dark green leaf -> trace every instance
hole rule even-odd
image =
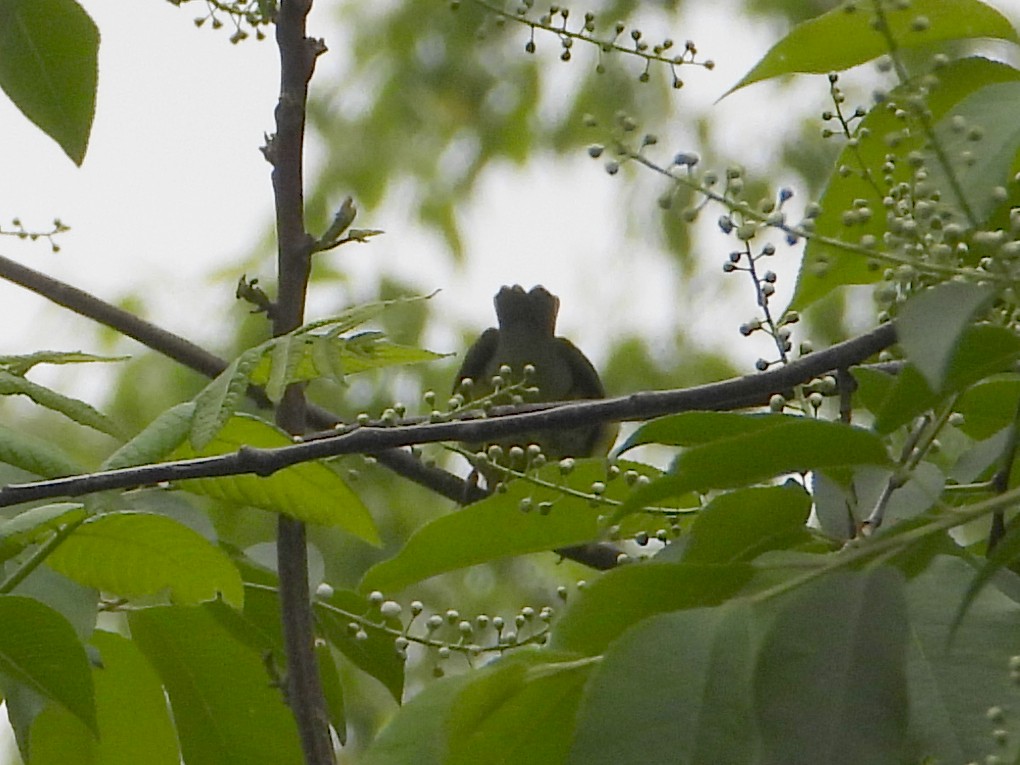
[[[889,52],[890,43],[876,27],[876,17],[869,3],[852,2],[844,4],[818,17],[798,25],[766,54],[759,63],[728,92],[732,92],[749,84],[787,74],[800,73],[820,74],[848,69],[876,58]],[[946,41],[988,37],[1018,42],[1017,34],[1008,20],[996,10],[977,0],[915,0],[903,6],[883,6],[889,32],[897,47],[904,49]],[[927,23],[922,31],[914,26],[917,18],[923,18]]]
[[[619,518],[664,499],[681,495],[692,490],[704,492],[711,489],[736,487],[770,479],[785,474],[823,468],[864,464],[888,465],[889,459],[882,441],[873,433],[838,423],[799,417],[770,415],[776,425],[694,447],[681,453],[670,473],[631,493],[613,516]]]
[[[575,740],[567,763],[574,765],[605,765],[634,762],[636,752],[645,763],[692,763],[737,765],[754,762],[758,736],[753,716],[751,681],[755,650],[750,607],[746,601],[735,601],[716,608],[700,608],[653,616],[638,623],[609,646],[587,688],[577,719]]]
[[[58,143],[67,155],[79,166],[83,162],[94,114],[99,34],[94,22],[74,0],[4,0],[0,5],[0,86],[24,115]]]
[[[900,765],[906,740],[908,719],[907,677],[905,664],[908,627],[902,577],[890,568],[857,573],[838,572],[806,586],[780,602],[780,608],[763,639],[754,678],[754,698],[764,750],[763,763],[787,765],[822,763],[829,765]]]
[[[782,549],[811,539],[805,527],[813,504],[811,498],[800,486],[783,486],[740,489],[715,497],[698,513],[691,527],[681,559],[685,563],[726,563],[752,560],[763,552],[773,549]]]
[[[552,635],[551,645],[555,648],[594,656],[605,651],[608,645],[629,627],[655,614],[671,611],[717,605],[733,597],[750,581],[754,569],[744,564],[710,565],[651,563],[626,566],[610,571],[586,587],[568,606]]]
[[[932,390],[942,390],[950,361],[965,330],[976,313],[993,298],[995,292],[990,287],[958,282],[946,282],[912,296],[900,310],[895,322],[898,340],[907,358],[921,373]]]

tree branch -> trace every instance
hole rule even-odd
[[[266,449],[247,447],[226,455],[168,462],[24,484],[12,484],[0,489],[0,507],[36,499],[79,495],[111,489],[129,489],[160,482],[250,473],[265,476],[289,466],[308,461],[354,453],[371,454],[400,446],[447,441],[489,442],[527,431],[572,427],[599,421],[643,420],[671,413],[695,410],[719,410],[741,408],[762,403],[775,393],[806,382],[823,373],[855,365],[895,342],[894,325],[886,324],[866,334],[771,371],[687,389],[642,392],[616,398],[527,407],[530,411],[439,423],[421,423],[383,427],[367,426],[282,447]]]

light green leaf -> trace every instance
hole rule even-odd
[[[175,603],[194,604],[220,596],[229,603],[239,606],[243,601],[243,589],[239,573],[228,556],[196,532],[165,516],[131,512],[118,512],[94,516],[77,529],[46,559],[51,567],[79,583],[128,598],[151,595],[167,590]]]
[[[246,351],[228,365],[226,369],[209,383],[194,399],[195,408],[191,425],[190,442],[195,449],[200,450],[210,443],[236,411],[247,392],[250,382],[251,374],[258,364],[262,355],[261,346]]]
[[[715,608],[699,608],[653,616],[637,623],[609,646],[586,689],[576,721],[576,734],[567,765],[607,765],[634,761],[636,751],[646,763],[689,763],[737,765],[754,762],[758,736],[753,717],[751,683],[755,650],[751,611],[747,601],[734,601]]]
[[[839,72],[889,53],[890,43],[875,26],[878,21],[871,3],[853,1],[798,25],[766,54],[727,94],[752,83],[787,74]],[[900,50],[929,45],[939,42],[986,37],[1018,42],[1017,34],[1007,18],[991,7],[977,0],[914,0],[901,9],[894,5],[884,5],[884,15],[891,36]]]
[[[891,154],[897,159],[891,178],[891,184],[912,183],[913,169],[907,157],[924,149],[926,139],[921,131],[906,130],[894,112],[885,108],[873,108],[857,126],[854,135],[857,144],[846,146],[836,160],[835,167],[845,166],[857,170],[850,173],[832,173],[828,185],[819,202],[821,213],[815,220],[815,231],[818,236],[847,242],[856,246],[867,236],[881,246],[888,223],[883,193],[870,179],[883,177],[887,155]],[[813,238],[808,240],[791,307],[801,310],[838,287],[855,284],[872,284],[881,280],[888,263]],[[975,57],[955,61],[937,71],[937,84],[930,91],[925,103],[933,121],[941,120],[956,105],[976,90],[991,84],[1020,81],[1020,71],[1001,63]],[[891,90],[889,100],[897,102],[909,97],[918,85],[910,82]],[[867,208],[868,217],[855,216],[852,225],[847,226],[845,211],[859,210]]]
[[[42,364],[59,365],[81,363],[104,363],[126,361],[130,356],[102,356],[76,351],[67,352],[61,351],[38,351],[29,354],[17,355],[0,355],[0,365],[12,374],[23,376],[34,367]]]
[[[88,658],[70,623],[54,610],[32,598],[9,595],[0,595],[0,669],[3,674],[44,697],[58,703],[85,725],[94,734],[98,734],[93,684]]]
[[[163,412],[139,433],[104,460],[101,466],[102,470],[110,470],[141,465],[162,460],[182,443],[189,434],[196,406],[194,402],[186,402],[177,405]]]
[[[80,723],[59,707],[50,706],[37,717],[31,726],[29,747],[32,765],[67,765],[71,763],[86,763],[100,765],[178,765],[181,761],[176,736],[160,681],[153,669],[131,641],[119,635],[97,630],[90,641],[99,652],[102,666],[93,668],[99,735],[98,740]]]
[[[123,436],[123,431],[114,421],[85,402],[65,395],[44,386],[39,385],[23,377],[0,369],[0,396],[17,395],[24,395],[39,405],[63,415],[76,422],[119,439]]]
[[[13,430],[0,425],[0,462],[6,463],[43,478],[53,478],[79,474],[87,472],[85,468],[73,460],[56,446],[26,432]]]
[[[627,629],[647,618],[664,612],[718,605],[735,596],[751,579],[754,570],[747,564],[713,565],[654,563],[646,565],[626,566],[612,570],[590,584],[570,602],[552,635],[550,647],[591,655],[599,655]]]
[[[894,570],[885,568],[859,572],[837,572],[804,587],[783,601],[762,642],[754,679],[754,699],[764,751],[762,763],[825,763],[829,765],[900,765],[906,741],[909,705],[907,690],[906,657],[908,626],[902,576]]]
[[[274,687],[258,652],[240,642],[222,627],[207,607],[174,606],[134,610],[127,616],[133,640],[158,673],[169,696],[184,761],[190,764],[244,763],[248,765],[276,765],[302,762],[301,751],[293,719],[278,688]]]
[[[942,389],[951,358],[961,337],[975,314],[995,296],[991,287],[959,282],[946,282],[913,295],[901,309],[896,321],[897,338],[907,358],[923,375],[932,390],[938,391]]]
[[[306,462],[282,469],[269,476],[241,475],[180,481],[181,488],[233,504],[251,506],[289,515],[306,522],[340,527],[370,544],[379,545],[380,540],[372,517],[359,498],[333,469],[322,463]],[[238,414],[230,418],[215,438],[198,451],[186,442],[180,445],[170,457],[182,459],[232,453],[246,445],[265,448],[289,445],[293,442],[281,431],[269,423],[249,415]]]
[[[83,9],[72,0],[4,0],[0,5],[0,86],[22,113],[59,144],[66,154],[79,166],[83,161],[94,116],[99,35],[96,25]]]
[[[678,496],[693,490],[703,492],[712,489],[737,487],[774,478],[785,474],[823,468],[864,464],[884,465],[890,462],[882,440],[876,435],[866,430],[837,423],[802,417],[770,415],[758,420],[772,420],[776,426],[755,430],[690,448],[679,455],[670,473],[632,492],[614,514],[617,519],[664,499]]]
[[[0,562],[7,560],[22,551],[25,547],[38,542],[64,525],[77,522],[86,517],[84,507],[79,503],[65,502],[33,507],[7,520],[0,521]]]
[[[417,529],[397,555],[375,565],[366,572],[359,586],[361,593],[377,589],[390,592],[435,575],[496,559],[581,544],[597,540],[602,535],[599,520],[606,512],[606,505],[591,505],[589,499],[592,482],[606,482],[606,464],[604,459],[575,460],[575,466],[568,476],[561,476],[558,465],[544,466],[536,476],[551,485],[542,487],[520,479],[510,482],[505,493],[498,493],[476,503],[438,517]],[[630,488],[622,478],[606,484],[605,500],[621,500]],[[643,475],[657,475],[658,471],[639,464],[624,461],[617,464],[621,471],[633,470]],[[569,496],[555,486],[563,486],[584,494],[580,496]],[[545,513],[539,506],[546,502],[552,503]]]

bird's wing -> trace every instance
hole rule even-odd
[[[499,339],[499,330],[493,327],[484,331],[468,350],[456,378],[453,389],[454,394],[458,391],[461,381],[466,378],[470,378],[477,384],[487,384],[486,368],[496,352]]]
[[[569,365],[572,383],[566,399],[589,399],[604,398],[606,394],[604,388],[597,372],[589,360],[575,345],[565,338],[557,337],[556,341],[560,347],[560,357]]]

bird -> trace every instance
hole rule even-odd
[[[470,347],[457,374],[453,391],[460,394],[469,402],[491,395],[495,390],[494,383],[501,389],[516,385],[515,391],[495,398],[494,404],[510,404],[523,400],[529,403],[604,398],[606,393],[598,373],[588,358],[568,339],[554,335],[560,300],[540,284],[526,292],[521,285],[502,286],[493,300],[499,326],[486,329]],[[508,466],[510,449],[519,445],[527,454],[529,445],[537,444],[546,460],[560,460],[567,457],[583,458],[607,453],[617,430],[612,424],[597,422],[568,430],[558,429],[521,434],[497,442],[504,457],[494,460]],[[502,479],[503,472],[481,469],[489,488]],[[463,444],[474,453],[484,447],[480,444]]]

